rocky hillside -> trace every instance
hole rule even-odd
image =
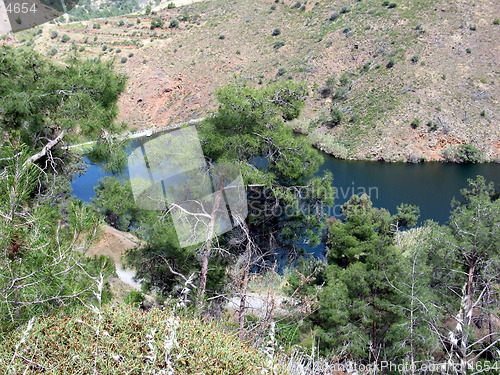
[[[34,44],[36,49],[61,60],[74,53],[83,57],[113,59],[119,68],[130,76],[127,90],[120,100],[121,118],[135,128],[155,127],[203,116],[215,109],[214,90],[238,76],[263,85],[273,80],[292,79],[307,82],[311,92],[304,115],[305,121],[294,122],[293,127],[310,134],[317,146],[343,158],[402,161],[441,160],[459,145],[472,145],[480,151],[482,160],[500,161],[500,129],[498,116],[500,15],[494,1],[469,2],[464,0],[410,1],[360,0],[301,2],[290,1],[214,0],[173,7],[164,2],[153,8],[153,12],[58,25],[46,23],[41,31],[33,30],[17,35],[15,43]]]

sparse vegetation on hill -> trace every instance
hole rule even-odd
[[[325,1],[308,4],[295,2],[280,3],[270,12],[268,3],[245,0],[230,2],[216,0],[192,4],[188,7],[158,9],[156,15],[126,16],[99,22],[101,30],[93,30],[85,23],[58,26],[60,32],[66,32],[76,44],[84,43],[86,48],[81,54],[93,58],[99,55],[102,44],[113,45],[140,55],[136,62],[122,66],[130,76],[128,93],[121,98],[121,116],[137,125],[153,127],[205,115],[215,108],[213,92],[235,73],[255,78],[256,83],[291,78],[308,81],[312,94],[303,113],[321,132],[326,124],[322,121],[331,111],[330,96],[316,91],[329,78],[348,74],[351,82],[335,99],[342,98],[340,109],[348,120],[326,132],[336,141],[347,145],[348,158],[362,159],[407,160],[411,155],[428,160],[444,160],[442,151],[447,147],[463,143],[471,144],[483,153],[485,160],[500,160],[498,121],[493,98],[498,96],[498,78],[494,71],[494,60],[489,51],[495,50],[494,41],[500,38],[500,30],[491,18],[493,4],[484,1],[478,4],[404,0],[385,4],[375,0],[349,1],[341,5]],[[440,127],[431,133],[423,126],[413,129],[406,125],[415,117],[433,120]],[[152,20],[159,17],[171,28],[150,30]],[[168,67],[168,74],[159,79],[153,79],[157,66]],[[46,49],[51,42],[41,36],[35,44]],[[57,43],[57,58],[63,58],[67,50]],[[82,42],[90,34],[100,37],[97,42]],[[218,35],[223,35],[229,43],[217,43]],[[487,117],[479,115],[484,109],[493,115]],[[286,74],[276,76],[278,68],[283,68]],[[140,62],[145,59],[149,62],[145,66]]]

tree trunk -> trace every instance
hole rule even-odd
[[[223,193],[222,189],[224,185],[224,180],[223,176],[220,176],[219,183],[215,192],[214,203],[212,209],[210,221],[208,225],[208,230],[207,239],[203,247],[199,282],[198,291],[198,304],[201,305],[205,294],[207,278],[209,260],[211,255],[212,245],[213,238],[215,234],[215,227],[216,223],[217,215],[221,202]]]
[[[246,309],[247,291],[250,271],[251,249],[251,245],[250,240],[248,237],[245,251],[244,256],[243,264],[242,281],[240,295],[240,304],[238,312],[239,331],[239,335],[242,340],[244,338],[245,326],[245,317]]]

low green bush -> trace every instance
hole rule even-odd
[[[160,28],[163,27],[164,22],[160,17],[156,17],[151,20],[151,22],[150,29],[152,30],[156,28]]]
[[[95,311],[85,310],[71,316],[50,316],[37,319],[30,325],[4,335],[0,349],[0,358],[8,358],[8,361],[0,361],[0,373],[25,374],[49,373],[53,375],[72,374],[91,374],[95,373],[112,375],[133,374],[159,374],[163,373],[212,375],[219,374],[252,374],[271,373],[268,366],[276,366],[262,354],[244,343],[233,333],[226,332],[216,324],[198,319],[189,319],[177,316],[170,312],[157,309],[142,311],[135,308],[120,305],[106,307]],[[277,370],[276,374],[284,374],[286,370]]]
[[[451,162],[462,164],[469,163],[478,163],[484,161],[484,154],[474,146],[469,144],[465,144],[463,145],[458,145],[450,146],[443,150],[442,153],[443,156],[446,161]]]
[[[326,124],[327,125],[332,127],[337,125],[342,121],[343,117],[343,112],[340,110],[336,108],[332,108],[334,109],[331,109],[329,118]]]
[[[278,41],[273,44],[273,48],[277,50],[284,46],[286,44],[282,41]]]
[[[329,19],[330,21],[334,21],[338,19],[340,16],[340,14],[336,12],[332,14]]]
[[[168,27],[171,28],[178,28],[179,26],[179,21],[176,19],[172,19],[170,22]]]

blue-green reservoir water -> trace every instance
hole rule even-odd
[[[317,173],[321,176],[326,169],[334,174],[334,185],[336,189],[335,205],[329,208],[330,216],[340,215],[340,206],[348,200],[352,195],[366,192],[371,198],[375,207],[384,207],[394,213],[398,204],[407,203],[419,206],[421,210],[421,221],[431,219],[443,224],[447,222],[449,215],[451,201],[453,197],[459,198],[461,189],[467,187],[467,179],[482,175],[488,180],[494,182],[497,189],[500,184],[500,164],[467,164],[463,165],[431,162],[417,164],[338,160],[323,153],[324,161]],[[99,165],[89,164],[86,172],[72,180],[73,194],[82,201],[89,202],[91,198],[95,196],[94,189],[99,179],[105,176],[111,176]],[[141,140],[134,140],[127,149],[131,150],[150,139],[146,138]],[[119,178],[128,178],[126,170]]]

